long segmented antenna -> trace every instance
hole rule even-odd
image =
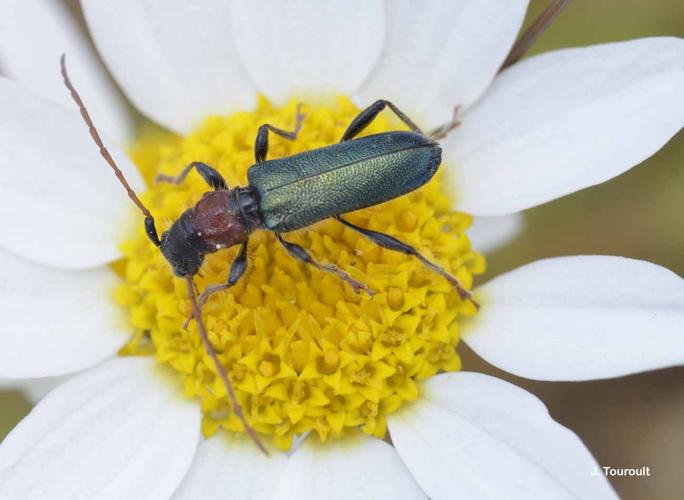
[[[226,387],[228,395],[232,404],[233,411],[240,420],[248,434],[257,446],[264,454],[269,455],[268,451],[260,440],[255,431],[247,421],[237,400],[232,384],[227,375],[208,336],[201,314],[201,309],[198,302],[193,280],[190,275],[185,278],[193,313],[201,339],[207,352],[212,359],[218,372]]]
[[[63,54],[60,59],[61,71],[64,83],[78,107],[92,138],[98,147],[101,155],[108,163],[134,203],[139,207],[145,217],[145,226],[148,237],[159,247],[160,243],[152,215],[130,186],[108,150],[102,140],[79,94],[74,87],[67,73],[65,55]],[[188,289],[188,293],[193,309],[193,314],[196,319],[201,339],[207,352],[214,362],[217,370],[225,385],[235,413],[241,421],[247,432],[260,450],[268,455],[267,450],[245,418],[230,381],[218,358],[217,354],[209,339],[201,314],[201,309],[198,304],[193,281],[191,276],[187,276],[186,281]]]
[[[63,79],[65,85],[70,92],[72,98],[79,108],[80,113],[89,129],[90,134],[93,140],[98,147],[101,155],[113,170],[117,178],[126,190],[129,197],[139,208],[145,217],[145,225],[148,236],[155,245],[159,246],[160,243],[155,226],[153,217],[148,209],[142,202],[126,180],[123,174],[103,142],[79,94],[72,83],[68,75],[66,65],[66,57],[63,53],[60,59],[61,72]]]
[[[547,7],[518,39],[513,46],[499,70],[500,71],[512,65],[522,58],[532,45],[546,30],[553,22],[567,5],[570,0],[555,0],[550,2]]]

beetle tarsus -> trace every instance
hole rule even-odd
[[[365,291],[372,299],[376,293],[365,284],[352,278],[349,274],[332,264],[321,264],[314,262],[311,264],[320,269],[334,274],[350,285],[355,293],[360,295],[362,291]]]
[[[474,299],[472,292],[464,288],[459,281],[454,277],[445,272],[446,273],[439,273],[445,276],[450,283],[456,290],[459,295],[460,299],[464,301],[468,301],[479,311],[481,307],[479,303]]]
[[[434,140],[440,140],[446,137],[450,132],[462,124],[459,118],[461,107],[462,106],[458,105],[454,107],[452,118],[451,121],[438,127],[429,133],[428,137]]]

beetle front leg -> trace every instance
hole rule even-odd
[[[331,264],[322,264],[315,261],[304,248],[296,244],[284,240],[280,234],[276,232],[276,236],[279,241],[292,256],[303,262],[311,265],[320,270],[334,274],[346,282],[351,286],[355,293],[359,294],[362,290],[369,294],[372,298],[374,296],[374,292],[366,285],[354,279],[347,273],[343,271]]]
[[[231,266],[227,282],[223,284],[212,285],[205,288],[199,299],[200,305],[204,305],[211,295],[215,293],[229,288],[235,285],[245,273],[247,266],[247,252],[248,242],[244,242],[237,256]]]
[[[260,126],[258,130],[254,148],[255,156],[255,162],[260,163],[266,160],[269,144],[269,131],[289,140],[295,140],[298,134],[301,129],[302,123],[306,115],[301,112],[302,103],[297,105],[297,109],[295,117],[295,125],[293,131],[287,131],[274,126],[270,124],[264,124]]]
[[[205,288],[198,301],[200,307],[203,307],[204,305],[212,295],[220,291],[230,288],[236,284],[242,277],[245,274],[247,266],[247,252],[248,242],[244,242],[238,254],[232,263],[227,282],[222,284],[212,285]],[[194,313],[191,313],[182,327],[187,328],[188,324],[194,317]]]
[[[215,190],[227,190],[228,188],[224,179],[218,171],[206,164],[202,162],[195,161],[186,166],[178,176],[170,176],[163,174],[159,174],[155,179],[156,182],[165,182],[177,185],[182,183],[190,172],[194,167],[204,180]]]
[[[351,140],[365,129],[378,115],[385,107],[389,107],[401,121],[407,125],[412,131],[421,135],[425,135],[418,126],[391,102],[386,100],[381,99],[376,101],[358,114],[347,128],[340,142]]]
[[[389,235],[360,227],[353,224],[340,217],[336,217],[340,222],[353,230],[358,232],[380,246],[395,251],[414,256],[420,260],[426,267],[446,278],[449,282],[456,290],[462,300],[469,300],[478,310],[480,307],[479,303],[475,301],[471,292],[464,288],[458,279],[450,274],[440,266],[430,261],[421,254],[413,247]]]

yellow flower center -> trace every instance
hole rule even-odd
[[[324,441],[354,427],[382,438],[386,433],[386,416],[419,396],[416,382],[440,371],[458,371],[459,318],[476,314],[473,304],[462,301],[447,281],[410,256],[383,249],[334,220],[328,220],[287,235],[289,240],[303,246],[320,262],[333,263],[376,292],[374,298],[356,293],[338,278],[293,259],[268,231],[257,231],[249,241],[249,270],[233,289],[214,294],[202,310],[210,338],[234,386],[247,419],[259,434],[272,436],[277,446],[288,450],[294,436],[313,431]],[[183,379],[185,394],[201,402],[204,435],[212,435],[219,427],[243,433],[242,424],[229,408],[226,390],[200,340],[194,322],[183,328],[191,308],[184,281],[174,277],[168,263],[149,241],[140,225],[138,232],[122,245],[125,257],[120,269],[125,281],[116,292],[116,301],[127,308],[135,335],[120,353],[124,355],[154,355],[158,361],[175,369]],[[267,122],[287,129],[292,127],[297,103],[275,108],[263,98],[255,111],[208,118],[196,131],[182,138],[159,132],[143,133],[131,153],[148,180],[158,173],[174,175],[193,160],[200,160],[218,169],[231,187],[246,184],[246,172],[253,163],[253,146],[258,126]],[[438,175],[421,189],[384,204],[347,215],[357,225],[390,234],[415,247],[460,279],[470,289],[473,275],[484,271],[484,258],[473,250],[464,231],[472,221],[468,215],[453,212]],[[305,106],[306,119],[296,142],[271,135],[269,158],[281,157],[335,143],[359,111],[348,98],[339,98],[332,106]],[[194,171],[182,185],[152,184],[144,197],[163,231],[209,189]],[[225,281],[238,247],[209,254],[196,280],[199,289]],[[364,135],[402,128],[383,115],[371,123]]]

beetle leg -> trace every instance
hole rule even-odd
[[[442,139],[446,137],[451,131],[461,125],[460,116],[459,118],[461,107],[462,106],[458,105],[454,108],[451,121],[440,126],[436,128],[429,133],[428,137],[437,141]]]
[[[367,229],[362,228],[351,223],[340,217],[336,217],[340,222],[353,230],[358,232],[380,246],[395,251],[414,256],[420,260],[426,267],[446,278],[449,282],[456,290],[462,300],[469,300],[478,310],[480,307],[479,303],[474,300],[472,293],[464,288],[458,279],[450,274],[440,266],[431,262],[421,254],[413,247],[389,235]]]
[[[302,105],[298,103],[295,119],[295,125],[293,131],[287,131],[276,127],[270,124],[264,124],[260,126],[258,130],[254,148],[256,163],[260,163],[266,160],[269,144],[269,131],[289,140],[295,140],[301,128],[304,119],[306,115],[302,113],[301,109]]]
[[[362,290],[369,294],[372,298],[374,296],[374,292],[366,285],[358,281],[353,279],[350,275],[331,264],[322,264],[315,261],[304,248],[296,244],[285,241],[279,233],[275,233],[279,241],[292,256],[305,263],[312,265],[320,270],[334,274],[346,282],[351,286],[355,293],[359,294]]]
[[[186,166],[178,176],[170,176],[163,174],[159,174],[155,179],[156,182],[165,182],[177,185],[182,183],[190,172],[194,167],[204,180],[215,190],[227,190],[228,188],[224,179],[218,171],[206,164],[202,162],[195,161]]]
[[[418,126],[390,101],[379,99],[358,114],[347,128],[340,142],[351,140],[365,129],[377,116],[385,107],[389,107],[401,121],[407,125],[412,131],[421,135],[425,135]]]
[[[236,284],[245,273],[247,266],[247,251],[248,243],[244,241],[237,256],[231,266],[227,282],[223,284],[214,285],[206,287],[199,299],[200,305],[204,305],[211,295],[222,290],[228,289]]]
[[[198,304],[199,302],[200,309],[214,293],[230,288],[238,282],[245,273],[247,266],[247,251],[248,243],[244,241],[239,252],[231,266],[227,282],[222,284],[212,285],[205,288],[204,292],[200,295]],[[195,317],[192,311],[182,327],[186,329],[190,321]]]

